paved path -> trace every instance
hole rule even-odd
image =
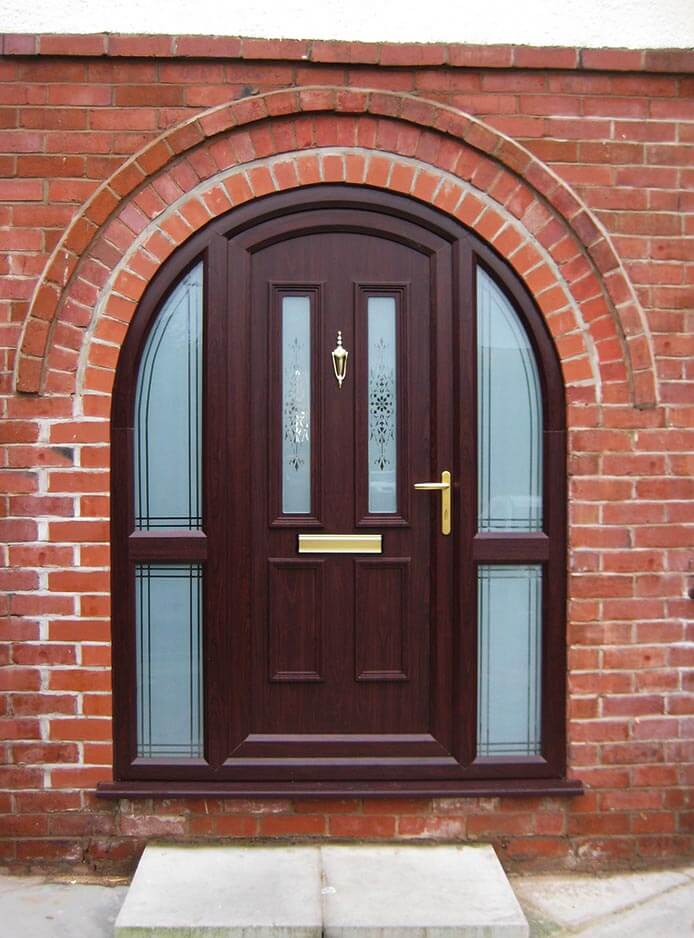
[[[530,924],[532,938],[563,938],[567,936],[598,938],[687,938],[694,935],[694,866],[669,870],[601,876],[569,875],[527,876],[511,876],[510,881]]]
[[[0,935],[4,938],[112,938],[115,919],[127,892],[127,885],[112,886],[100,885],[73,880],[51,881],[35,876],[16,877],[0,874]]]
[[[564,938],[570,936],[591,938],[694,938],[694,870],[693,866],[660,871],[621,874],[603,877],[579,875],[511,876],[511,882],[531,925],[531,938]],[[83,880],[49,880],[34,876],[15,877],[0,873],[0,935],[4,938],[112,938],[114,921],[127,891],[127,886]]]

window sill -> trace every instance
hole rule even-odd
[[[232,782],[213,783],[209,782],[121,781],[99,783],[96,792],[97,797],[113,799],[124,798],[257,798],[261,797],[291,799],[326,797],[332,798],[425,797],[481,797],[514,796],[522,797],[575,796],[583,794],[583,784],[579,780],[553,779],[517,779],[513,780],[394,782],[298,782],[294,783]]]

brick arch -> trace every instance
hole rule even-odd
[[[547,318],[562,359],[567,385],[576,387],[575,397],[650,406],[656,401],[651,342],[634,292],[608,237],[571,189],[523,147],[476,119],[450,108],[402,94],[354,89],[313,88],[262,95],[212,109],[166,132],[133,157],[99,188],[74,219],[50,259],[35,292],[23,334],[17,366],[17,390],[74,392],[74,374],[85,331],[95,334],[97,354],[109,357],[99,345],[99,322],[92,322],[92,312],[108,283],[110,287],[105,319],[127,323],[150,276],[174,248],[213,217],[248,199],[297,185],[329,182],[356,182],[410,194],[454,216],[495,246],[524,279]],[[102,370],[90,353],[86,390],[93,369]]]

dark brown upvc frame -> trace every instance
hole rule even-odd
[[[320,186],[260,199],[217,219],[175,252],[149,284],[127,335],[118,364],[112,408],[112,596],[113,600],[114,782],[98,786],[101,796],[144,795],[310,795],[318,793],[362,795],[421,795],[581,793],[580,782],[566,780],[565,708],[566,704],[566,438],[564,392],[559,359],[543,319],[529,293],[503,259],[455,221],[412,199],[350,186]],[[223,571],[233,569],[237,550],[228,530],[222,530],[209,507],[226,496],[229,486],[246,492],[250,483],[243,470],[236,476],[222,463],[223,441],[217,436],[235,415],[228,413],[230,395],[218,395],[210,383],[210,374],[224,374],[233,392],[235,377],[245,372],[242,348],[229,342],[226,330],[215,333],[219,319],[206,317],[204,336],[205,371],[203,425],[204,532],[133,532],[132,470],[134,399],[141,349],[161,305],[181,277],[199,258],[204,262],[204,310],[212,303],[228,308],[232,293],[228,268],[228,239],[256,224],[309,209],[377,211],[413,223],[447,240],[453,248],[453,302],[455,308],[453,380],[454,399],[470,402],[468,407],[456,408],[450,399],[439,416],[453,427],[454,450],[450,455],[455,486],[454,501],[456,540],[454,568],[471,572],[457,578],[454,619],[469,625],[460,631],[453,655],[462,663],[451,680],[451,718],[457,729],[456,750],[466,755],[460,778],[435,780],[371,781],[355,777],[333,782],[216,781],[206,760],[136,759],[136,704],[134,638],[134,563],[139,562],[202,562],[206,564],[204,657],[206,750],[212,762],[222,760],[224,731],[212,732],[228,721],[223,694],[222,615],[215,616],[215,584],[223,583]],[[477,447],[476,350],[476,269],[482,265],[508,296],[522,320],[538,361],[543,401],[544,509],[545,526],[542,533],[477,533]],[[481,563],[531,563],[543,564],[542,753],[539,757],[475,759],[477,680],[476,567]],[[208,552],[208,534],[218,549]]]

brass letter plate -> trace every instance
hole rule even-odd
[[[298,534],[298,553],[359,553],[382,554],[382,534],[334,534],[328,535]]]

